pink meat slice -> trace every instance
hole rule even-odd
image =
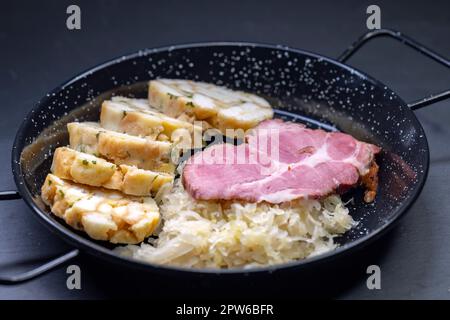
[[[381,150],[377,146],[359,141],[347,134],[309,129],[302,125],[280,120],[265,120],[246,137],[246,143],[236,146],[229,144],[214,145],[192,156],[186,163],[183,173],[183,185],[193,198],[200,200],[241,200],[251,202],[281,203],[301,198],[319,198],[334,192],[347,189],[356,185],[361,177],[368,173],[375,156]]]

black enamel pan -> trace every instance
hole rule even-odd
[[[390,229],[417,199],[426,180],[429,164],[429,151],[426,136],[413,110],[450,97],[449,90],[409,104],[381,82],[343,63],[367,40],[380,36],[389,36],[417,50],[449,68],[449,61],[400,33],[389,30],[377,30],[364,35],[339,58],[335,60],[305,51],[285,47],[247,43],[211,43],[184,45],[145,50],[109,61],[80,74],[44,96],[25,118],[17,134],[12,151],[12,168],[18,191],[0,193],[2,200],[22,197],[36,217],[50,229],[75,247],[72,251],[24,274],[0,278],[2,283],[14,283],[31,279],[71,259],[81,250],[112,263],[156,273],[212,276],[231,274],[235,276],[290,270],[301,271],[364,246]],[[40,187],[49,169],[53,150],[68,143],[65,123],[76,120],[98,120],[99,103],[113,94],[146,97],[147,81],[158,77],[200,80],[259,94],[269,99],[277,110],[276,115],[289,120],[303,122],[310,126],[346,132],[359,139],[379,145],[384,150],[380,156],[380,185],[376,201],[372,204],[364,204],[360,190],[347,195],[356,199],[350,206],[351,214],[360,223],[339,240],[340,246],[334,251],[312,258],[285,264],[247,270],[199,270],[147,264],[119,256],[107,244],[94,241],[69,227],[50,213],[40,200]]]

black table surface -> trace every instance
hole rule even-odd
[[[16,131],[28,110],[47,92],[72,76],[105,60],[144,48],[181,43],[221,40],[237,40],[279,44],[305,49],[336,58],[349,44],[366,31],[366,8],[372,1],[202,1],[75,1],[81,8],[81,31],[69,31],[66,27],[66,9],[73,1],[2,1],[0,12],[0,98],[2,115],[0,119],[0,190],[15,189],[10,166],[10,152]],[[345,299],[387,299],[391,298],[450,299],[450,100],[417,111],[417,116],[423,125],[429,141],[431,153],[431,166],[428,180],[421,195],[406,217],[391,233],[364,251],[354,275],[335,281],[317,282],[324,296]],[[114,297],[151,297],[158,289],[129,276],[129,270],[119,270],[83,254],[72,262],[33,281],[13,286],[0,285],[0,299],[90,299]],[[450,74],[448,70],[394,41],[378,39],[366,46],[349,63],[379,79],[398,92],[407,101],[414,100],[430,93],[450,88]],[[45,258],[64,252],[70,247],[40,224],[21,200],[0,202],[0,273],[11,273],[27,269]],[[376,1],[381,9],[381,26],[397,29],[448,57],[450,53],[450,1]],[[79,265],[82,272],[82,290],[68,290],[66,268],[70,263]],[[365,267],[371,264],[379,265],[381,269],[381,290],[367,290]],[[283,292],[284,288],[272,288],[266,295]],[[207,293],[213,297],[218,293],[213,290]],[[294,282],[292,288],[303,284]],[[338,272],[335,278],[342,278]]]

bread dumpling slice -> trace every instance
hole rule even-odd
[[[146,100],[142,99],[133,99],[122,97],[114,97],[110,100],[107,100],[102,103],[100,119],[100,123],[103,128],[132,135],[146,137],[156,140],[163,141],[169,141],[175,143],[182,143],[194,148],[194,141],[200,148],[202,145],[202,127],[191,123],[170,117],[151,108]],[[180,141],[181,136],[185,141]]]
[[[61,178],[73,181],[73,182],[115,190],[121,191],[126,194],[138,196],[148,196],[157,192],[162,185],[173,182],[173,175],[165,173],[139,169],[136,167],[125,165],[116,165],[104,159],[85,153],[80,152],[66,147],[60,147],[55,150],[51,170],[53,174]]]
[[[209,124],[225,133],[225,129],[241,129],[246,130],[254,127],[262,121],[273,117],[273,110],[268,102],[264,99],[256,95],[240,91],[231,90],[227,88],[202,82],[196,82],[188,80],[163,79],[149,81],[149,104],[166,114],[173,117],[207,121]]]
[[[135,166],[141,169],[157,171],[162,172],[173,173],[175,168],[174,164],[170,162],[172,146],[171,142],[156,141],[146,138],[134,136],[116,132],[102,128],[98,123],[90,122],[72,122],[67,125],[69,133],[70,148],[82,152],[102,157],[107,159],[115,164],[119,165],[123,164],[131,166]]]
[[[159,223],[160,219],[159,209],[152,197],[137,197],[127,196],[119,192],[76,184],[60,178],[52,174],[48,174],[41,190],[41,196],[45,204],[51,208],[51,212],[74,228],[86,232],[92,239],[124,244],[134,244],[139,243],[152,234]]]

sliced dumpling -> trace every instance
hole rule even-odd
[[[165,173],[139,169],[137,167],[125,165],[116,165],[104,159],[85,153],[80,152],[66,147],[60,147],[55,150],[51,171],[52,173],[61,178],[83,184],[121,191],[126,194],[138,196],[147,196],[152,193],[156,193],[162,185],[173,182],[173,175]]]
[[[214,127],[221,130],[224,134],[226,129],[241,129],[246,130],[254,127],[262,121],[273,117],[273,110],[268,102],[264,99],[256,95],[240,91],[236,91],[211,84],[186,80],[160,79],[149,82],[149,104],[170,116],[198,120],[204,120]]]
[[[183,143],[192,143],[198,140],[201,144],[202,134],[202,127],[191,123],[170,117],[151,108],[146,100],[140,99],[133,99],[122,97],[114,97],[110,100],[104,101],[101,108],[100,123],[103,128],[138,136],[149,137],[155,140],[177,142],[180,136],[184,136],[191,141]]]
[[[172,173],[174,172],[175,165],[170,162],[172,146],[171,142],[155,141],[149,138],[144,138],[116,132],[102,128],[98,123],[88,122],[79,123],[79,122],[68,123],[68,128],[70,140],[70,148],[83,152],[103,157],[118,165],[124,164],[137,167],[141,169]]]
[[[68,224],[74,228],[86,232],[92,239],[108,241],[113,243],[134,244],[141,242],[147,237],[151,235],[159,223],[160,219],[159,209],[152,197],[135,197],[123,195],[122,193],[71,183],[52,174],[48,174],[41,190],[43,202],[50,207],[53,214],[63,219]]]

